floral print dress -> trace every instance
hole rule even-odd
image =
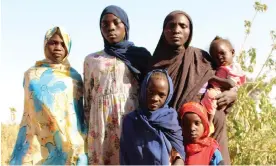
[[[126,65],[121,60],[102,51],[88,55],[85,59],[84,66],[84,71],[85,101],[84,99],[86,119],[89,125],[88,138],[88,150],[89,164],[106,164],[119,165],[119,149],[121,129],[121,121],[123,116],[129,112],[137,108],[138,104],[137,92],[138,88],[138,84]]]

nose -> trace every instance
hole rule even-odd
[[[62,50],[62,44],[60,43],[59,42],[56,46],[57,51],[58,50]]]
[[[55,50],[60,50],[58,51],[62,50],[62,45],[63,44],[60,43],[56,44]]]
[[[110,23],[108,26],[108,31],[114,31],[115,30],[115,26],[114,23]]]
[[[178,34],[180,33],[180,28],[181,30],[180,26],[176,25],[173,29],[173,33]]]
[[[196,125],[192,124],[190,127],[191,131],[192,132],[196,131]]]
[[[152,96],[151,100],[155,102],[159,101],[158,100],[158,99],[157,95],[153,95],[155,96]]]

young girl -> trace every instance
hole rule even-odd
[[[211,123],[210,135],[214,132],[213,122],[213,118],[217,109],[217,101],[215,97],[223,91],[229,89],[237,91],[239,86],[240,86],[245,83],[246,78],[241,69],[238,65],[233,63],[233,59],[235,51],[232,45],[229,40],[216,36],[214,40],[212,42],[210,46],[210,50],[209,51],[211,56],[213,57],[215,64],[217,67],[216,73],[214,77],[209,80],[209,81],[211,88],[208,89],[203,98],[201,101],[202,105],[206,107],[208,114],[209,120],[210,125]],[[223,111],[226,108],[222,108]]]
[[[136,110],[126,115],[123,120],[123,124],[120,145],[120,164],[127,165],[167,165],[171,163],[181,162],[185,155],[181,128],[177,119],[177,111],[167,106],[170,101],[173,93],[173,86],[172,81],[165,70],[155,70],[147,74],[142,84],[140,99],[140,107]],[[179,154],[172,158],[171,153],[177,151]]]
[[[100,28],[104,43],[104,49],[95,53],[90,54],[85,58],[84,67],[84,102],[86,119],[89,125],[88,140],[88,149],[89,165],[119,165],[119,150],[121,127],[121,120],[124,115],[138,107],[138,84],[143,77],[147,66],[147,60],[151,55],[144,47],[136,47],[133,42],[128,41],[130,25],[127,14],[123,9],[117,6],[112,5],[106,7],[103,11],[100,17]]]
[[[185,165],[220,165],[224,164],[221,153],[219,150],[219,146],[217,142],[212,138],[208,137],[209,133],[209,124],[206,110],[201,104],[194,102],[190,102],[183,105],[180,109],[179,116],[180,114],[181,123],[183,131],[184,143],[186,155],[185,161]]]

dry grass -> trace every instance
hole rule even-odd
[[[1,122],[1,165],[5,165],[9,163],[10,156],[13,150],[15,142],[17,137],[19,126],[20,125],[14,124],[2,124]]]

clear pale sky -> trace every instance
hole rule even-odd
[[[70,0],[46,0],[42,1],[28,0],[1,0],[1,90],[1,122],[7,122],[10,118],[10,114],[9,107],[14,107],[18,110],[17,118],[17,122],[20,122],[23,110],[23,75],[26,70],[33,65],[36,61],[44,58],[43,49],[43,41],[45,32],[53,25],[61,25],[69,32],[72,38],[72,49],[69,58],[71,65],[82,74],[83,72],[82,66],[85,56],[89,54],[103,49],[103,41],[100,33],[99,24],[99,18],[102,11],[106,6],[111,4],[120,6],[127,12],[130,22],[130,40],[139,46],[145,46],[152,54],[161,34],[163,21],[166,15],[173,10],[182,10],[187,12],[192,18],[194,25],[194,34],[192,42],[193,46],[207,50],[212,39],[217,35],[228,38],[233,44],[238,53],[244,38],[244,20],[251,20],[255,12],[253,6],[255,0],[210,0],[206,1],[202,0],[141,0],[137,1],[117,0],[101,0],[97,1],[89,0],[76,1]],[[276,29],[276,0],[263,0],[268,6],[267,12],[258,14],[252,28],[252,36],[248,37],[247,48],[252,46],[257,48],[257,60],[259,65],[264,62],[264,58],[269,52],[271,43],[269,32]]]

